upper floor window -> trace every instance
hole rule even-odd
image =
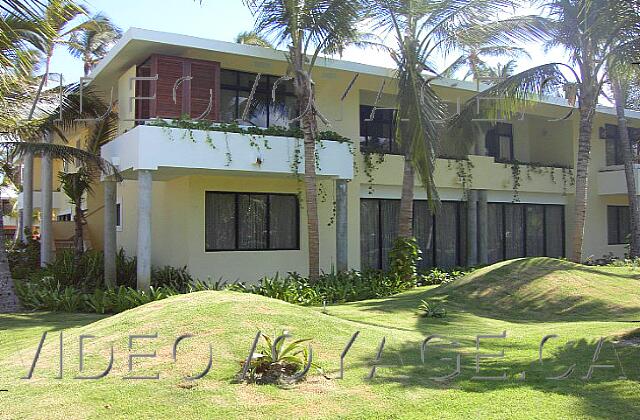
[[[381,153],[400,154],[399,148],[395,141],[395,110],[386,108],[381,109],[379,108],[372,113],[374,107],[367,105],[360,105],[360,142],[362,151]]]
[[[605,157],[607,166],[618,165],[624,164],[623,148],[620,139],[618,125],[606,124],[600,130],[600,138],[605,139]],[[632,156],[634,161],[638,163],[638,142],[640,139],[640,129],[628,128],[632,149]]]
[[[279,76],[261,75],[252,101],[247,114],[247,121],[239,124],[251,123],[259,127],[269,127],[276,126],[289,127],[289,121],[298,114],[297,103],[291,81],[279,81],[276,90],[276,100],[272,101],[272,89]],[[226,122],[232,122],[242,118],[253,86],[258,74],[222,69],[221,74],[220,111],[220,120]]]
[[[485,142],[488,156],[494,157],[496,161],[510,162],[514,160],[513,128],[511,124],[498,122],[497,124],[486,133]]]
[[[609,245],[624,244],[628,243],[628,236],[630,232],[630,212],[628,206],[607,206],[607,221],[608,243]]]

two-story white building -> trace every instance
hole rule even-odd
[[[287,126],[298,111],[290,82],[278,81],[273,99],[274,84],[286,71],[287,63],[283,51],[140,29],[130,29],[92,73],[91,85],[108,99],[112,88],[118,105],[120,135],[102,148],[102,156],[118,166],[125,180],[119,184],[106,180],[89,199],[89,229],[93,245],[99,249],[106,239],[111,249],[113,238],[105,238],[103,205],[116,209],[114,217],[107,216],[107,223],[116,225],[116,246],[137,257],[144,273],[152,265],[186,266],[200,279],[253,281],[276,272],[307,272],[307,234],[304,204],[302,140],[281,136],[273,130],[264,135],[161,126],[147,121],[158,118],[168,121],[185,115],[211,122],[231,122],[244,117],[257,127]],[[423,251],[422,267],[476,265],[525,256],[568,256],[573,223],[574,171],[578,132],[578,112],[564,119],[571,109],[564,99],[547,99],[515,120],[489,123],[465,162],[447,158],[447,144],[443,145],[435,176],[442,203],[435,215],[429,211],[419,179],[416,183],[414,231]],[[396,235],[403,161],[394,144],[393,110],[395,83],[391,69],[340,60],[320,59],[313,73],[318,106],[331,125],[320,128],[337,132],[351,142],[325,139],[318,148],[320,243],[321,268],[386,268],[388,254]],[[615,110],[601,107],[596,115],[589,179],[588,213],[584,255],[623,254],[629,223],[625,181],[615,126]],[[433,82],[438,92],[454,110],[478,92],[477,83],[443,79]],[[640,113],[628,112],[631,127],[640,127]],[[260,76],[251,106],[244,112],[255,81]]]

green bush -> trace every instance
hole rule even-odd
[[[39,278],[35,276],[28,280],[16,280],[15,286],[17,294],[25,308],[36,310],[44,310],[64,312],[81,312],[105,314],[122,312],[150,302],[160,300],[180,293],[169,287],[151,288],[150,292],[143,292],[124,286],[106,289],[96,288],[92,293],[86,293],[75,287],[69,285],[65,286],[56,281],[52,276],[44,276]]]
[[[419,277],[418,284],[419,286],[430,285],[435,285],[446,284],[466,275],[470,273],[473,269],[465,271],[458,269],[454,269],[450,271],[446,271],[438,268],[434,268],[429,271],[422,273]]]
[[[29,237],[26,243],[19,242],[15,244],[11,244],[7,248],[7,255],[12,277],[15,279],[24,279],[28,278],[30,274],[40,269],[40,242]]]
[[[168,265],[160,268],[153,268],[151,275],[151,284],[155,287],[169,287],[176,290],[181,293],[186,293],[190,291],[195,282],[195,281],[189,272],[186,266],[177,268]]]
[[[417,265],[421,258],[421,253],[416,238],[397,238],[395,241],[389,257],[390,263],[390,272],[409,285],[415,286],[417,281]]]

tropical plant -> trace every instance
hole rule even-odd
[[[265,38],[258,34],[254,31],[246,31],[238,33],[235,38],[235,43],[257,46],[269,48],[273,48],[273,45]]]
[[[418,308],[418,311],[421,316],[426,317],[442,318],[446,317],[446,308],[443,306],[426,300],[422,300]]]
[[[517,58],[530,56],[524,48],[510,45],[495,45],[483,46],[482,40],[475,40],[466,45],[461,45],[462,53],[458,58],[443,71],[441,75],[447,77],[453,77],[460,69],[466,69],[466,73],[461,80],[467,80],[470,76],[475,80],[481,81],[487,83],[492,83],[494,79],[500,79],[507,73],[512,72],[516,62],[514,59],[509,60],[504,66],[499,64],[495,68],[485,61],[484,57],[510,57]]]
[[[254,352],[251,357],[246,379],[249,383],[268,384],[291,384],[303,380],[307,372],[304,366],[314,367],[321,371],[320,367],[312,361],[312,354],[310,348],[305,347],[305,343],[308,343],[312,339],[299,339],[285,345],[286,339],[289,335],[284,330],[279,337],[271,337],[265,334],[261,334],[266,344],[262,346],[258,352]],[[245,360],[240,363],[244,366]]]
[[[69,199],[70,203],[74,205],[74,220],[75,224],[74,245],[74,260],[78,264],[84,252],[84,245],[83,230],[86,223],[85,216],[85,209],[83,209],[83,201],[86,194],[93,194],[91,175],[88,172],[85,167],[80,167],[77,172],[63,173],[58,174],[62,190]]]
[[[287,50],[285,54],[289,64],[287,78],[292,79],[300,113],[292,122],[298,121],[304,134],[304,174],[308,235],[308,267],[310,281],[315,282],[320,275],[319,262],[319,236],[317,199],[316,160],[316,143],[318,139],[318,117],[326,124],[326,120],[320,113],[315,102],[314,83],[311,77],[311,73],[320,54],[333,54],[340,53],[348,43],[356,41],[359,35],[356,25],[363,16],[361,0],[322,1],[286,0],[243,0],[256,18],[255,33],[273,39],[275,46],[286,44]]]
[[[630,214],[629,255],[632,258],[640,256],[640,200],[638,200],[634,164],[636,160],[634,159],[627,122],[625,115],[625,104],[627,101],[627,93],[632,85],[639,82],[640,74],[636,69],[625,63],[614,63],[610,62],[607,67],[607,71],[615,105],[616,113],[618,120],[618,140],[620,141],[622,152]]]
[[[72,33],[70,37],[67,45],[70,52],[74,57],[82,59],[84,66],[84,75],[87,76],[95,65],[104,57],[111,47],[121,36],[121,31],[108,17],[101,13],[98,13],[91,18],[92,25],[87,25]]]
[[[438,200],[433,174],[441,135],[438,125],[445,117],[445,104],[429,83],[439,75],[430,64],[435,54],[482,40],[482,48],[499,48],[509,43],[539,38],[544,31],[544,22],[536,16],[526,16],[501,20],[489,20],[486,9],[503,10],[512,5],[511,1],[466,0],[428,1],[424,0],[374,0],[372,13],[375,23],[374,29],[392,34],[396,45],[388,50],[396,63],[398,84],[396,122],[396,141],[405,158],[401,197],[398,236],[402,238],[412,238],[413,202],[415,177],[417,173],[432,205]],[[451,136],[452,149],[456,149],[456,154],[466,155],[475,137],[461,137]]]
[[[563,63],[550,63],[534,67],[512,76],[479,94],[486,98],[496,97],[501,101],[485,101],[482,112],[487,116],[510,115],[526,106],[531,106],[532,100],[555,90],[559,85],[563,85],[570,106],[577,104],[579,112],[579,124],[578,147],[575,181],[575,210],[571,260],[581,263],[584,232],[587,209],[587,196],[588,174],[593,126],[597,103],[607,77],[606,65],[610,57],[636,50],[638,39],[629,40],[623,36],[634,26],[627,17],[638,13],[632,2],[608,0],[547,0],[541,2],[549,17],[544,19],[550,35],[545,44],[547,48],[560,46],[564,48],[576,69]],[[453,127],[464,127],[476,115],[477,96],[468,101],[468,106],[452,122]],[[562,70],[571,74],[571,79],[566,78]]]

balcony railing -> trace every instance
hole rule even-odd
[[[283,174],[304,173],[304,159],[303,140],[298,138],[179,128],[140,125],[121,135],[101,148],[102,157],[117,165],[125,178],[130,177],[134,178],[133,171],[144,169],[161,171],[165,168],[171,168],[270,174]],[[322,140],[317,148],[318,164],[317,175],[345,179],[353,179],[353,155],[347,142]]]

